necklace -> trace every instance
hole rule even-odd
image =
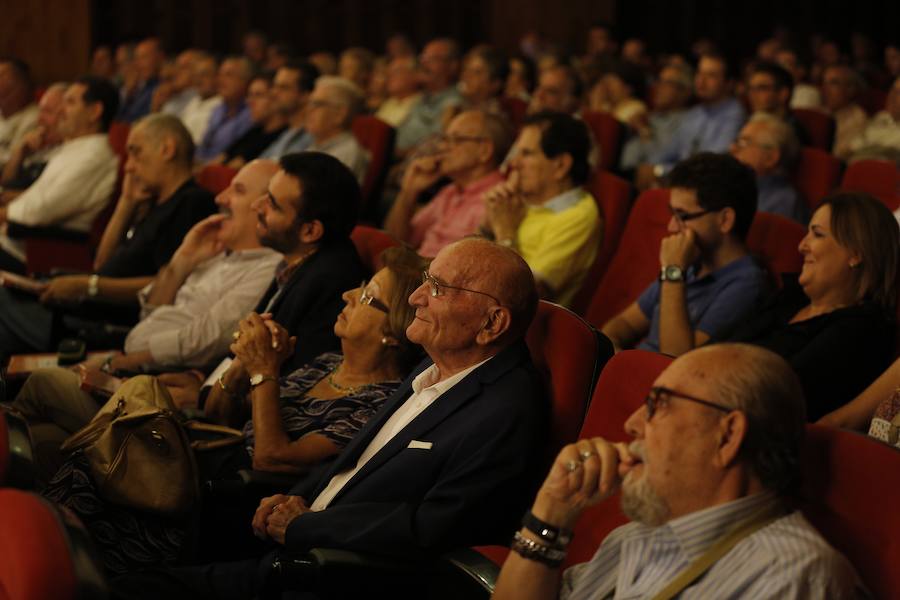
[[[329,374],[327,380],[330,386],[339,391],[343,392],[348,395],[353,395],[358,391],[359,387],[355,386],[345,386],[338,383],[335,379],[335,374],[342,364],[341,361]]]

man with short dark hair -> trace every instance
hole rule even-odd
[[[396,237],[411,244],[421,255],[431,257],[448,244],[476,232],[485,215],[484,193],[504,180],[496,168],[510,146],[511,132],[501,116],[473,109],[462,113],[453,119],[441,139],[436,156],[419,158],[409,165],[403,178],[403,185],[385,221],[384,228]],[[443,177],[452,179],[426,206],[416,210],[419,195]]]
[[[0,223],[6,226],[0,238],[0,268],[21,273],[25,271],[25,258],[24,243],[10,235],[10,222],[29,227],[52,226],[85,232],[90,230],[95,218],[109,201],[116,181],[118,159],[109,144],[106,132],[118,106],[118,97],[115,89],[108,81],[93,77],[84,77],[71,85],[64,93],[58,132],[66,142],[34,183],[5,206],[0,207]]]
[[[590,598],[749,598],[760,599],[855,598],[868,596],[851,564],[820,535],[799,511],[788,509],[787,496],[797,484],[805,421],[802,389],[790,366],[773,352],[750,345],[721,344],[695,350],[676,360],[657,377],[645,403],[625,422],[625,430],[633,440],[630,444],[611,442],[599,437],[580,440],[560,452],[515,539],[492,596],[495,600],[586,600]],[[570,567],[560,576],[558,570],[577,519],[588,506],[599,504],[621,488],[621,509],[633,522],[611,531],[590,561]]]
[[[537,294],[529,267],[514,252],[482,239],[467,239],[451,244],[440,251],[409,300],[417,315],[406,331],[409,340],[424,347],[430,358],[419,365],[378,413],[333,462],[312,473],[289,493],[263,499],[251,523],[255,535],[293,552],[323,547],[417,559],[438,556],[447,550],[506,539],[521,505],[516,496],[529,488],[545,439],[546,407],[541,386],[523,339],[537,307]],[[231,599],[257,597],[270,581],[273,552],[260,559],[135,574],[112,583],[120,598],[158,597],[163,589],[167,598],[217,597]],[[272,193],[282,186],[273,181]]]
[[[423,90],[422,98],[411,110],[407,118],[398,126],[395,145],[397,154],[403,156],[428,136],[440,132],[442,116],[449,107],[460,104],[462,99],[455,86],[460,68],[460,53],[458,44],[450,38],[439,38],[431,41],[424,47],[419,58],[420,77]]]
[[[313,141],[311,135],[305,130],[305,116],[308,98],[314,87],[319,74],[318,69],[310,63],[303,61],[290,61],[276,71],[272,87],[272,99],[275,110],[281,112],[288,121],[289,126],[260,156],[264,158],[278,159],[284,155],[307,150]]]
[[[196,160],[206,162],[222,153],[253,126],[252,117],[246,101],[247,90],[255,70],[250,60],[244,57],[231,57],[223,60],[219,68],[217,78],[217,89],[222,101],[211,113],[204,137],[196,150]]]
[[[668,145],[660,149],[657,154],[651,157],[651,163],[639,166],[636,179],[639,188],[644,189],[656,183],[679,161],[690,157],[699,152],[725,152],[736,137],[747,116],[742,103],[732,95],[732,78],[727,60],[720,54],[705,54],[700,58],[694,80],[694,90],[699,103],[688,111]]]
[[[637,300],[603,326],[602,331],[618,349],[636,347],[678,356],[714,337],[721,337],[751,309],[766,287],[766,274],[747,250],[745,240],[756,211],[757,201],[756,179],[752,170],[728,155],[701,153],[677,164],[669,176],[671,218],[668,225],[669,234],[660,245],[660,277],[645,290]]]
[[[218,65],[214,57],[205,52],[197,51],[193,63],[192,86],[196,94],[185,106],[179,116],[191,135],[195,145],[199,145],[204,139],[212,114],[222,103],[222,98],[218,95],[217,76]]]
[[[603,232],[602,221],[595,200],[583,187],[591,173],[588,160],[591,144],[587,127],[582,121],[563,113],[541,112],[527,118],[515,144],[515,153],[510,163],[511,171],[508,180],[488,192],[485,231],[501,244],[516,250],[531,267],[543,296],[565,305],[573,300],[594,260],[600,246]]]
[[[793,88],[793,76],[782,66],[773,62],[759,61],[751,67],[747,80],[747,97],[751,115],[760,112],[766,113],[776,116],[792,128],[795,137],[801,145],[809,145],[809,139],[808,134],[802,125],[794,117],[789,105]]]
[[[583,85],[577,73],[571,66],[562,64],[550,67],[541,71],[538,80],[538,84],[534,91],[528,107],[528,114],[534,114],[545,111],[559,112],[567,114],[574,114],[578,112],[583,90]]]
[[[134,78],[132,82],[123,82],[121,101],[117,118],[128,123],[136,121],[150,113],[153,95],[159,83],[160,70],[165,59],[165,54],[158,38],[152,37],[144,40],[137,44],[134,50],[134,56],[132,66],[134,70]]]

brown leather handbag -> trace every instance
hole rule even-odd
[[[181,515],[196,507],[200,498],[197,466],[191,443],[186,432],[183,418],[174,405],[164,385],[151,376],[137,376],[126,381],[100,410],[90,423],[67,439],[61,448],[66,452],[82,448],[90,465],[91,474],[100,496],[111,502],[162,515]],[[238,443],[243,437],[236,430],[194,423],[190,428],[212,429],[223,434],[227,443]],[[197,443],[198,449],[206,449],[211,445],[206,441]],[[215,445],[223,445],[220,439]]]

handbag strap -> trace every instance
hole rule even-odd
[[[208,451],[239,444],[245,439],[242,431],[228,427],[214,424],[206,423],[195,420],[188,420],[183,422],[184,430],[217,434],[220,438],[212,440],[192,440],[190,443],[191,448],[196,451]]]
[[[778,503],[764,507],[738,523],[721,537],[702,555],[686,568],[661,591],[652,600],[669,600],[673,598],[699,578],[716,562],[724,556],[737,544],[743,539],[784,515],[783,509]]]

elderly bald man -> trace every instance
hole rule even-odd
[[[482,239],[465,239],[441,249],[410,299],[417,315],[406,331],[409,339],[422,345],[431,359],[418,366],[368,425],[325,470],[312,474],[287,494],[263,499],[251,523],[258,536],[294,552],[317,546],[418,558],[439,554],[452,548],[507,540],[521,504],[516,495],[527,489],[543,445],[546,403],[523,338],[536,309],[537,293],[529,267],[514,251]],[[261,559],[142,573],[113,583],[121,598],[159,597],[161,589],[170,598],[254,598],[266,583],[272,560],[271,553]],[[244,551],[248,544],[232,541]]]
[[[694,350],[677,359],[656,379],[644,406],[633,413],[624,426],[634,442],[614,444],[602,438],[583,439],[562,449],[516,536],[492,598],[532,600],[560,597],[575,600],[590,598],[847,598],[865,595],[851,565],[821,537],[798,511],[789,512],[782,498],[798,480],[799,455],[805,424],[803,395],[797,377],[784,360],[768,350],[749,345],[721,344]],[[573,567],[563,573],[560,587],[558,571],[573,527],[585,508],[603,501],[621,488],[621,508],[633,522],[610,532],[591,561]]]

